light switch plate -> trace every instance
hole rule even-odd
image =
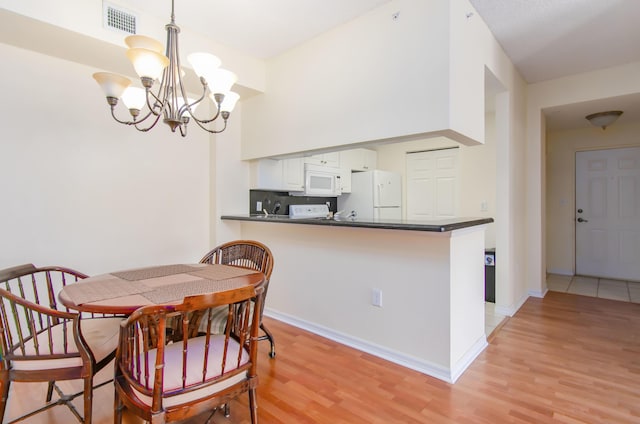
[[[371,297],[371,302],[373,306],[382,307],[382,293],[381,289],[373,288],[371,293],[372,299]]]

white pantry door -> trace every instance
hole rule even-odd
[[[445,149],[410,153],[406,154],[407,178],[407,220],[428,220],[452,218],[456,217],[459,209],[458,166],[458,147]]]
[[[580,152],[576,152],[576,240],[576,274],[585,275],[616,279],[640,281],[640,148],[621,148]]]

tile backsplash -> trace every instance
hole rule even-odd
[[[337,212],[337,197],[318,197],[296,196],[291,196],[286,192],[259,190],[250,190],[249,214],[262,214],[264,209],[270,214],[289,215],[289,205],[296,204],[323,204],[329,201],[329,211]],[[258,209],[259,205],[263,209]]]

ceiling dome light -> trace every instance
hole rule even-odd
[[[601,127],[603,130],[607,127],[613,124],[623,113],[623,111],[607,111],[603,112],[600,112],[588,115],[585,118],[593,125],[597,127]]]

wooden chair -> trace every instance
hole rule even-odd
[[[220,264],[230,265],[260,271],[265,274],[266,280],[266,284],[264,288],[262,305],[260,311],[260,328],[265,334],[260,336],[260,340],[269,340],[271,347],[269,355],[272,359],[276,355],[274,337],[262,321],[263,311],[267,294],[269,281],[272,273],[274,263],[273,256],[269,248],[265,245],[259,242],[250,240],[238,240],[225,243],[216,247],[206,254],[199,263]],[[224,311],[217,311],[217,316],[224,316]],[[221,322],[221,320],[214,318],[214,322]],[[223,330],[220,327],[218,331]]]
[[[57,294],[65,285],[87,277],[84,273],[61,267],[35,267],[32,263],[0,270],[0,347],[1,351],[0,374],[0,422],[4,418],[11,382],[49,382],[45,405],[12,421],[19,421],[57,405],[66,405],[81,422],[91,423],[93,382],[94,375],[114,358],[121,317],[99,317],[71,312],[57,302]],[[64,395],[55,381],[84,379],[84,391],[71,395]],[[78,412],[71,401],[83,393],[84,398],[84,419]],[[60,398],[52,401],[54,389]]]
[[[158,305],[143,307],[134,312],[122,326],[116,355],[115,388],[115,423],[121,423],[123,408],[151,423],[162,423],[185,419],[209,412],[213,415],[218,408],[244,392],[248,392],[252,423],[258,423],[256,396],[256,388],[258,383],[256,362],[259,327],[259,314],[264,286],[249,286],[229,291],[188,297],[179,305]],[[180,340],[169,339],[166,329],[177,321],[182,327],[181,334],[189,334],[189,322],[194,313],[222,306],[226,311],[226,329],[224,334],[211,334],[212,314],[207,314],[205,335],[196,337],[184,337]],[[255,298],[256,308],[250,307]]]

